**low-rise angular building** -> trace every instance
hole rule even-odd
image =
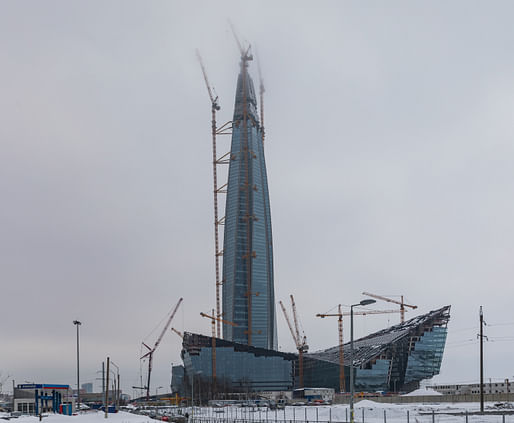
[[[450,306],[446,306],[354,341],[354,366],[356,391],[374,392],[379,391],[399,392],[410,391],[418,388],[421,380],[430,378],[439,373],[447,334],[447,325],[450,315]],[[219,339],[215,339],[216,387],[211,386],[213,362],[212,337],[185,332],[183,340],[182,357],[185,371],[183,381],[187,385],[200,382],[209,386],[209,391],[222,392],[280,391],[288,390],[298,387],[298,354],[280,352]],[[325,350],[304,355],[304,386],[332,388],[339,392],[339,345]],[[349,388],[350,364],[350,344],[346,343],[343,347],[346,384]],[[181,392],[188,391],[182,387]]]
[[[397,392],[410,391],[418,388],[421,380],[430,378],[439,373],[447,334],[447,325],[450,315],[450,306],[446,306],[439,309],[414,318],[403,323],[385,329],[354,341],[354,357],[355,387],[356,391],[374,392],[379,391]],[[326,350],[304,355],[304,386],[324,386],[339,389],[339,345]],[[346,343],[343,348],[345,371],[345,385],[349,388],[350,368],[350,344]]]

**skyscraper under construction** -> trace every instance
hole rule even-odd
[[[235,106],[232,124],[232,135],[225,215],[225,224],[223,254],[223,266],[222,305],[223,319],[231,322],[238,326],[223,324],[223,339],[262,348],[277,349],[277,336],[274,291],[272,234],[269,195],[263,144],[263,130],[257,111],[257,102],[253,82],[248,72],[248,65],[252,58],[248,51],[242,54],[235,99]]]
[[[341,373],[348,380],[352,362],[356,389],[363,391],[399,391],[415,389],[421,380],[431,377],[439,373],[445,344],[450,310],[449,305],[355,341],[353,346],[355,354],[350,357],[348,344],[304,355],[301,364],[299,355],[277,351],[277,339],[274,290],[272,237],[269,196],[263,145],[264,137],[262,110],[260,120],[257,111],[257,101],[252,80],[248,72],[250,53],[242,51],[241,65],[237,83],[233,120],[220,127],[216,125],[217,98],[213,95],[203,65],[204,77],[211,101],[213,142],[216,280],[216,313],[209,317],[213,324],[211,337],[184,331],[181,356],[184,364],[173,369],[173,391],[193,398],[193,385],[199,382],[210,385],[211,389],[201,389],[205,396],[223,392],[246,393],[253,391],[284,391],[305,386],[341,389]],[[230,154],[218,157],[216,153],[216,134],[227,134],[226,127],[230,129],[232,137]],[[229,164],[228,184],[217,185],[216,165],[227,163],[226,156]],[[225,218],[218,219],[217,194],[227,191]],[[225,224],[223,248],[219,249],[218,226]],[[223,340],[215,334],[214,322],[223,322]],[[222,277],[220,281],[219,256],[223,256]],[[222,311],[219,306],[219,289],[222,285]],[[299,374],[303,368],[303,379]]]

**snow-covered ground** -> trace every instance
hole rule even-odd
[[[361,423],[364,415],[364,423],[404,423],[408,422],[417,423],[466,423],[465,415],[454,416],[440,413],[471,413],[479,410],[479,404],[475,403],[443,404],[381,404],[366,399],[355,403],[355,421]],[[305,422],[345,422],[349,412],[349,405],[333,405],[331,406],[319,406],[295,407],[289,406],[282,410],[269,410],[265,408],[244,408],[232,406],[221,408],[195,408],[193,416],[203,421],[228,420],[244,420],[250,423],[261,421],[279,422],[288,421]],[[157,421],[145,416],[123,412],[110,414],[106,420],[103,412],[88,412],[75,416],[64,416],[51,414],[43,418],[44,423],[111,423],[154,423]],[[488,415],[484,416],[468,415],[468,423],[514,423],[514,415]],[[40,419],[30,416],[24,416],[11,420],[11,423],[37,423]],[[492,403],[487,403],[486,410],[501,410]],[[167,408],[165,414],[174,414],[178,411]],[[191,415],[191,409],[184,408],[179,411]],[[506,407],[514,407],[511,403]],[[433,418],[432,411],[436,412]]]
[[[424,404],[387,404],[379,403],[368,400],[361,400],[355,404],[355,422],[363,422],[376,423],[404,423],[408,421],[414,423],[430,423],[435,422],[462,423],[466,421],[465,415],[456,416],[441,414],[439,413],[470,413],[479,411],[479,404],[473,403],[448,404],[444,403]],[[273,421],[294,421],[301,422],[306,421],[313,422],[345,422],[349,416],[349,405],[333,405],[329,406],[288,407],[284,410],[271,411],[264,408],[259,409],[228,407],[221,409],[214,413],[212,409],[195,410],[196,416],[241,419],[249,421],[269,420]],[[468,415],[468,423],[503,423],[502,415],[475,416]],[[514,415],[506,415],[504,423],[514,423]],[[500,410],[491,403],[486,406],[487,411]],[[432,411],[436,412],[432,421]]]
[[[42,421],[44,423],[104,423],[108,422],[113,423],[156,423],[156,421],[146,416],[132,414],[124,412],[112,413],[108,415],[108,419],[105,419],[105,414],[101,412],[85,412],[75,416],[67,416],[56,414],[44,414]],[[39,422],[39,417],[33,416],[21,416],[17,418],[9,420],[10,423],[34,423]],[[6,422],[8,421],[0,420]]]
[[[443,394],[430,388],[420,388],[418,389],[403,395],[404,396],[439,396],[443,395]]]

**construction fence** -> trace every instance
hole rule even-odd
[[[411,404],[412,403],[476,403],[480,402],[480,394],[468,394],[466,395],[437,395],[415,396],[367,396],[355,399],[355,403],[357,404],[359,400],[366,399],[379,403]],[[514,402],[514,393],[497,393],[493,394],[484,394],[484,402]],[[333,403],[336,404],[349,404],[349,396],[336,394]]]

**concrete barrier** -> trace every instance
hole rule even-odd
[[[380,403],[394,403],[398,404],[419,403],[448,403],[471,402],[480,402],[480,394],[468,394],[466,395],[437,395],[415,396],[402,396],[398,395],[392,396],[365,396],[363,397],[356,395],[354,400],[357,407],[358,405],[358,401],[365,399]],[[484,401],[489,402],[514,402],[514,393],[498,393],[494,394],[484,394]],[[336,394],[333,402],[336,404],[349,404],[349,396],[347,395]]]

